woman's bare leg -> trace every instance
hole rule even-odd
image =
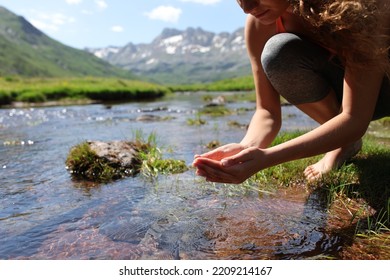
[[[261,61],[265,74],[272,85],[277,92],[292,104],[299,104],[297,107],[321,125],[339,114],[340,110],[340,104],[336,96],[336,92],[341,97],[343,90],[344,70],[342,65],[337,59],[329,60],[329,52],[317,44],[295,34],[287,33],[280,33],[270,38],[264,47],[261,57]],[[335,168],[339,167],[359,150],[361,146],[360,140],[355,143],[351,143],[327,153],[322,160],[317,163],[306,168],[305,173],[306,177],[311,180],[317,178]],[[312,102],[312,100],[318,100],[322,98],[320,101]]]
[[[361,150],[362,145],[362,141],[361,139],[355,142],[354,142],[342,147],[329,152],[325,154],[325,155],[321,160],[314,164],[309,166],[304,170],[304,174],[307,180],[311,181],[316,180],[322,177],[322,175],[327,173],[333,170],[341,167],[345,162],[349,160],[354,156]]]
[[[362,144],[361,138],[358,141],[351,143],[327,153],[325,155],[321,160],[314,164],[309,166],[304,170],[304,174],[307,179],[311,181],[321,178],[323,174],[327,173],[342,166],[345,162],[349,160],[361,150]],[[297,105],[298,108],[320,124],[324,123],[338,114],[340,110],[340,106],[333,91],[331,91],[325,98],[317,102]]]

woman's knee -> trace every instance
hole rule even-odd
[[[318,101],[324,97],[329,92],[330,88],[328,84],[325,80],[319,73],[324,64],[328,56],[328,52],[320,47],[312,43],[305,40],[294,34],[286,33],[281,33],[270,38],[264,47],[261,58],[262,67],[267,77],[277,92],[293,104],[298,104]]]
[[[300,55],[295,52],[299,51],[299,47],[301,40],[298,36],[288,33],[282,33],[274,36],[269,39],[265,45],[261,57],[261,62],[264,70],[267,75],[280,75],[280,73],[288,72],[285,70],[294,67],[291,63],[295,64],[297,59]]]

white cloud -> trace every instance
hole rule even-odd
[[[221,0],[181,0],[181,2],[189,2],[201,4],[206,5],[211,5],[221,2]]]
[[[114,33],[115,32],[119,33],[124,31],[124,28],[122,26],[118,25],[114,26],[112,26],[111,29]]]
[[[67,23],[71,23],[75,22],[75,19],[72,17],[67,16],[63,14],[57,13],[53,13],[55,14],[47,14],[43,16],[42,17],[42,18],[47,20],[53,24],[56,25],[63,25]]]
[[[95,2],[99,9],[103,9],[102,10],[107,8],[108,6],[108,5],[105,0],[95,0]]]
[[[31,19],[30,21],[32,25],[36,27],[38,29],[42,31],[46,31],[57,32],[59,27],[53,24],[49,24],[40,20],[35,19]]]
[[[73,23],[76,21],[73,17],[70,17],[60,13],[46,13],[35,11],[33,11],[34,16],[30,19],[29,20],[34,26],[41,30],[54,32],[58,31],[60,26]]]
[[[87,10],[85,10],[85,9],[81,11],[82,14],[87,15],[92,15],[95,13],[93,11]]]
[[[170,6],[159,6],[151,11],[144,14],[150,19],[155,20],[159,20],[167,22],[171,22],[176,23],[179,19],[182,12],[182,10],[181,9]]]
[[[75,5],[79,4],[84,0],[65,0],[66,3],[70,5]]]

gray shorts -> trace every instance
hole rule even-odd
[[[276,91],[292,104],[296,105],[306,103],[315,102],[322,99],[333,89],[336,93],[338,99],[341,105],[343,90],[344,68],[337,58],[331,58],[330,52],[324,48],[306,39],[290,33],[280,33],[270,38],[264,48],[261,58],[262,65],[266,75]],[[383,80],[373,119],[377,119],[386,116],[390,116],[390,84],[389,79],[386,75]]]

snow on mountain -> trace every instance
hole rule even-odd
[[[244,36],[244,29],[241,28],[232,33],[225,32],[217,34],[206,31],[200,28],[189,28],[183,31],[175,29],[166,29],[149,44],[137,44],[130,43],[122,47],[111,47],[96,49],[85,49],[88,51],[112,64],[131,71],[136,74],[148,77],[158,82],[165,83],[177,83],[206,82],[219,79],[243,75],[248,75],[250,71],[249,61],[247,57]]]

